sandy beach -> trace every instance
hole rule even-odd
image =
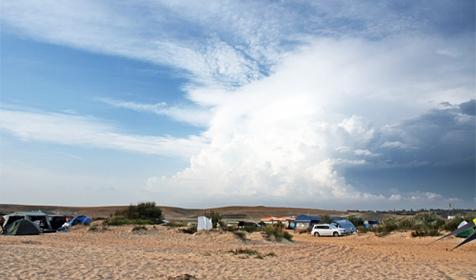
[[[90,232],[87,227],[80,226],[67,233],[54,233],[35,236],[0,236],[0,262],[2,266],[0,273],[0,279],[187,279],[178,277],[188,275],[195,279],[321,279],[476,279],[476,244],[472,243],[453,251],[449,250],[462,239],[451,238],[428,245],[434,238],[411,238],[409,233],[396,233],[382,238],[370,233],[337,238],[327,237],[315,238],[307,234],[295,234],[293,243],[275,243],[264,240],[259,232],[248,235],[249,241],[242,241],[230,233],[215,232],[192,234],[181,233],[177,229],[158,226],[143,232],[133,233],[130,226],[112,227],[103,232]],[[236,253],[231,252],[238,249],[246,249],[255,250],[260,256]]]

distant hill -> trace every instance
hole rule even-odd
[[[165,219],[191,219],[204,214],[210,211],[215,211],[221,213],[225,218],[234,219],[259,219],[268,216],[287,216],[303,214],[316,215],[324,215],[337,216],[346,215],[346,212],[329,210],[302,208],[274,207],[258,206],[231,206],[214,208],[200,209],[192,209],[164,206],[158,206],[162,209]],[[82,207],[59,206],[31,205],[0,204],[0,212],[5,213],[20,211],[27,211],[40,210],[48,213],[63,214],[84,214],[95,218],[108,217],[118,211],[126,209],[128,205],[110,206]]]

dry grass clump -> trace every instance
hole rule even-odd
[[[93,232],[103,232],[109,230],[108,225],[103,222],[104,223],[98,224],[91,224],[88,229],[88,231]]]
[[[142,225],[137,225],[135,226],[131,229],[132,234],[133,233],[143,233],[149,229],[146,226]]]
[[[195,226],[191,226],[189,227],[180,229],[180,232],[189,234],[193,234],[197,232],[197,227]]]
[[[245,258],[253,256],[258,259],[263,259],[266,257],[274,257],[277,255],[273,252],[272,252],[264,254],[261,253],[256,250],[247,248],[238,248],[240,249],[231,250],[228,252],[241,257],[245,257]]]
[[[235,236],[242,241],[246,241],[247,240],[246,236],[246,232],[238,230],[234,230],[236,231],[231,231],[234,235]]]
[[[189,274],[180,274],[182,275],[172,276],[168,277],[168,280],[194,280],[199,279],[193,275]]]
[[[188,226],[183,222],[179,221],[172,221],[164,224],[162,225],[168,227],[172,228],[176,228]]]

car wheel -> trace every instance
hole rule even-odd
[[[314,235],[316,237],[320,237],[320,234],[317,232],[315,232]]]
[[[333,235],[334,237],[338,237],[339,236],[338,232],[334,232]]]

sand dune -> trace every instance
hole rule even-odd
[[[321,279],[476,279],[476,273],[476,244],[470,244],[454,251],[447,251],[461,240],[453,238],[428,245],[432,238],[410,238],[408,233],[398,233],[382,238],[367,234],[336,238],[315,238],[306,234],[295,235],[295,242],[283,244],[265,241],[258,232],[249,236],[250,241],[242,242],[230,233],[203,233],[192,235],[179,232],[175,229],[158,226],[140,234],[132,233],[130,227],[115,227],[103,232],[89,232],[86,227],[80,227],[68,233],[55,233],[36,236],[0,236],[0,262],[2,266],[0,273],[0,279],[170,279],[187,274],[200,279]],[[255,250],[265,257],[259,258],[253,255],[234,254],[229,251],[242,248]]]

